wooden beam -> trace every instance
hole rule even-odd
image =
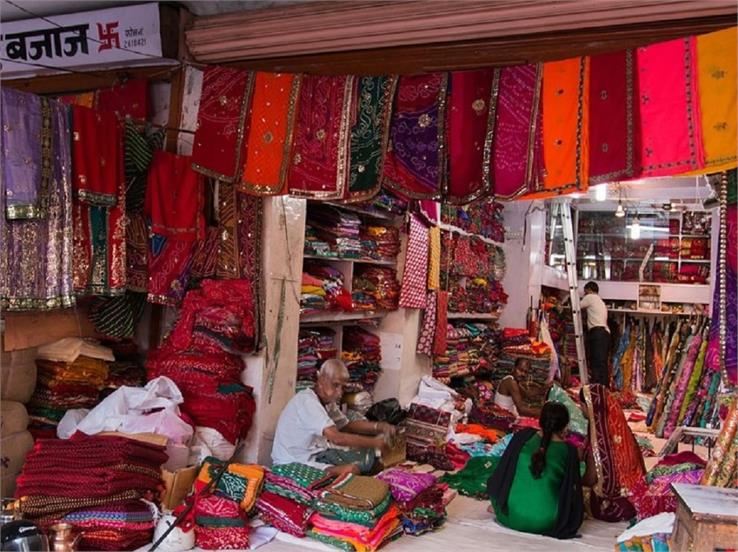
[[[564,59],[581,55],[590,55],[637,47],[694,34],[701,34],[735,26],[735,16],[719,16],[687,20],[618,26],[601,29],[583,29],[448,43],[373,49],[356,51],[244,60],[223,64],[257,70],[321,74],[408,74],[437,71],[470,69]]]

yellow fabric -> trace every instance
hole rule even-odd
[[[441,253],[441,232],[440,228],[436,226],[432,226],[429,230],[429,266],[427,287],[431,290],[435,290],[440,288],[440,275]]]
[[[301,293],[305,294],[309,294],[321,296],[321,297],[326,295],[325,289],[321,287],[308,285],[301,285]]]
[[[258,465],[249,465],[232,463],[227,467],[227,472],[240,477],[247,481],[246,489],[244,497],[240,503],[242,509],[247,512],[253,508],[260,492],[264,479],[265,473],[263,467]],[[211,482],[210,473],[211,464],[208,462],[204,462],[199,472],[197,479],[202,483],[207,484]]]
[[[738,76],[737,41],[736,26],[725,30],[697,36],[696,40],[697,58],[697,79],[705,157],[705,170],[699,172],[706,173],[722,171],[736,167],[736,152],[738,148],[736,137],[738,130],[736,124],[737,115],[736,106],[738,101],[737,84]]]

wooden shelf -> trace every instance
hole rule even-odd
[[[448,319],[466,319],[489,320],[497,320],[501,314],[497,313],[462,313],[450,312],[446,315]]]
[[[305,254],[302,258],[306,259],[328,261],[345,261],[366,264],[371,264],[383,266],[395,266],[397,261],[385,260],[379,260],[367,258],[336,257],[330,257],[318,255],[309,255]]]
[[[379,318],[384,317],[388,311],[349,312],[325,311],[327,312],[313,313],[300,316],[300,324],[333,323],[349,322]]]
[[[369,210],[361,208],[351,204],[345,204],[330,202],[325,202],[325,204],[354,213],[371,217],[381,220],[389,221],[391,222],[396,220],[399,216],[377,210]]]

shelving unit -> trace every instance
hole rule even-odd
[[[318,312],[300,313],[300,329],[326,327],[334,332],[334,345],[337,357],[341,359],[344,343],[344,329],[349,326],[360,326],[365,330],[378,327],[383,319],[392,311],[377,309],[373,310],[358,310],[350,311],[330,310]],[[332,267],[342,274],[345,289],[352,295],[354,291],[354,278],[360,270],[364,270],[372,267],[397,269],[397,257],[381,259],[358,256],[311,254],[303,254],[303,271],[307,262]],[[306,223],[306,228],[314,222],[311,217],[312,208],[324,208],[328,206],[337,210],[358,216],[362,225],[387,226],[397,227],[402,218],[357,204],[347,205],[321,202],[315,205],[308,201]],[[303,380],[302,386],[307,385]]]
[[[448,319],[458,319],[481,320],[495,320],[499,319],[500,314],[496,312],[494,313],[454,313],[450,312],[446,315]]]

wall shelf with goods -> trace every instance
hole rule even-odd
[[[505,271],[505,257],[501,245],[504,241],[504,226],[502,222],[502,205],[491,200],[462,207],[443,204],[441,212],[441,251],[440,290],[448,292],[447,334],[444,351],[435,351],[432,357],[433,375],[439,380],[455,385],[480,376],[488,378],[495,368],[499,353],[499,329],[497,321],[508,298],[501,284]]]
[[[385,316],[398,308],[400,286],[396,269],[400,245],[399,224],[403,218],[393,213],[380,210],[371,205],[355,204],[348,205],[309,201],[307,205],[300,303],[300,325],[298,339],[298,362],[297,389],[312,387],[321,363],[329,358],[340,358],[346,362],[351,378],[346,392],[372,390],[381,369],[380,343],[377,328]]]

